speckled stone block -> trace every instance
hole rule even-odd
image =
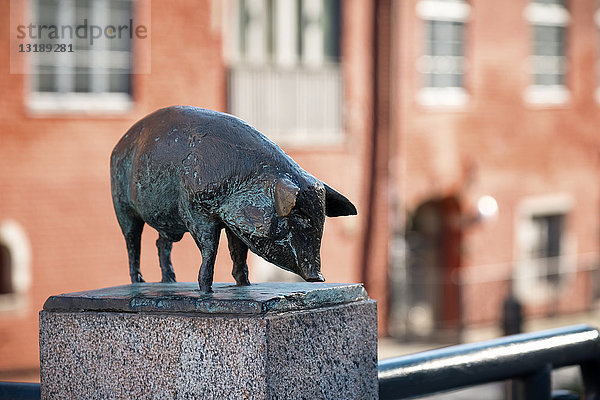
[[[265,283],[242,288],[227,284],[214,284],[215,293],[208,295],[197,292],[197,283],[129,285],[49,297],[40,314],[40,351],[42,399],[378,399],[376,304],[367,295],[360,284],[299,283],[295,284]]]

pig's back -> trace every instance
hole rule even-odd
[[[194,159],[198,160],[198,165],[207,178],[214,173],[219,179],[228,177],[227,171],[233,169],[238,173],[244,174],[258,163],[283,166],[294,162],[275,144],[255,129],[236,117],[215,111],[193,107],[176,106],[158,110],[139,121],[130,129],[117,145],[115,151],[122,153],[136,153],[138,162],[140,157],[149,157],[156,166],[167,167],[171,164],[184,170],[192,164]]]
[[[245,122],[228,114],[194,107],[175,106],[159,110],[147,116],[131,127],[114,149],[111,161],[111,173],[120,184],[128,199],[137,209],[143,209],[149,204],[153,206],[156,199],[161,199],[165,214],[172,213],[183,195],[208,193],[218,201],[219,195],[223,195],[226,187],[268,170],[289,171],[299,168],[279,147]]]

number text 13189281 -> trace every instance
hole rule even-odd
[[[24,53],[28,53],[32,52],[34,53],[47,52],[68,53],[72,53],[74,52],[72,44],[19,44],[19,52]]]

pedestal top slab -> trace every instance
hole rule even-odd
[[[368,295],[361,284],[336,283],[282,283],[278,282],[256,283],[249,286],[236,286],[230,283],[213,283],[214,294],[200,293],[197,282],[183,282],[181,283],[142,283],[125,285],[81,292],[68,293],[49,297],[44,306],[44,311],[57,312],[81,312],[85,311],[179,313],[218,314],[255,314],[276,313],[317,308],[353,302],[368,299]]]

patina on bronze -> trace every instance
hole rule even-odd
[[[356,214],[356,208],[348,199],[304,170],[279,147],[251,126],[234,116],[210,110],[193,107],[176,106],[158,110],[133,125],[115,146],[111,156],[111,183],[114,208],[126,242],[132,283],[144,282],[140,270],[141,233],[145,223],[159,231],[157,245],[163,282],[176,282],[171,260],[172,243],[180,240],[189,231],[203,256],[198,279],[200,291],[212,292],[214,266],[221,229],[225,229],[233,265],[232,275],[238,285],[249,285],[247,259],[248,249],[281,268],[294,272],[307,281],[325,281],[320,269],[320,248],[325,216],[333,217]]]

